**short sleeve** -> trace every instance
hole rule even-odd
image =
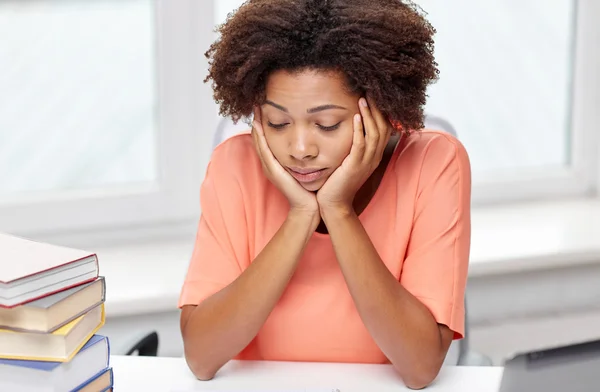
[[[226,159],[220,159],[221,152],[215,151],[200,190],[201,216],[199,222],[193,251],[178,303],[179,309],[185,305],[197,305],[205,299],[233,282],[242,272],[240,260],[248,257],[247,235],[246,231],[244,207],[240,186],[231,172],[231,165],[228,166]]]
[[[401,284],[428,308],[438,323],[447,325],[454,333],[454,339],[461,339],[464,335],[464,319],[465,315],[464,300],[468,269],[471,233],[470,203],[471,199],[471,174],[469,158],[462,144],[450,135],[440,134],[430,140],[424,150],[420,176],[416,194],[413,226],[400,279]]]

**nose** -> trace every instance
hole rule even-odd
[[[312,130],[301,127],[296,127],[290,134],[289,150],[292,157],[297,160],[308,160],[316,157],[319,151],[318,146],[315,140],[315,136]]]

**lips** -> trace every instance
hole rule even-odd
[[[298,181],[302,183],[308,183],[313,182],[321,178],[325,172],[325,169],[309,168],[288,168],[288,170],[293,177]]]

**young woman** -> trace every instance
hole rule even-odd
[[[222,114],[236,120],[254,115],[252,132],[230,138],[214,150],[201,190],[201,214],[195,246],[179,302],[186,360],[198,379],[211,379],[229,359],[391,363],[409,388],[424,388],[436,378],[452,340],[463,337],[464,309],[463,305],[470,245],[470,163],[464,147],[449,134],[422,129],[426,87],[438,77],[433,54],[434,30],[413,4],[396,0],[249,0],[220,27],[221,36],[206,53],[210,60],[209,76]]]

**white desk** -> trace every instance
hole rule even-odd
[[[189,370],[183,358],[132,357],[121,356],[111,356],[111,364],[114,374],[114,391],[158,391],[167,392],[248,390],[266,392],[289,389],[301,391],[305,388],[337,388],[342,392],[367,392],[408,391],[390,365],[371,365],[349,364],[232,361],[220,370],[216,377],[210,381],[198,381]],[[503,369],[499,367],[444,367],[437,379],[426,391],[439,392],[498,392]]]

